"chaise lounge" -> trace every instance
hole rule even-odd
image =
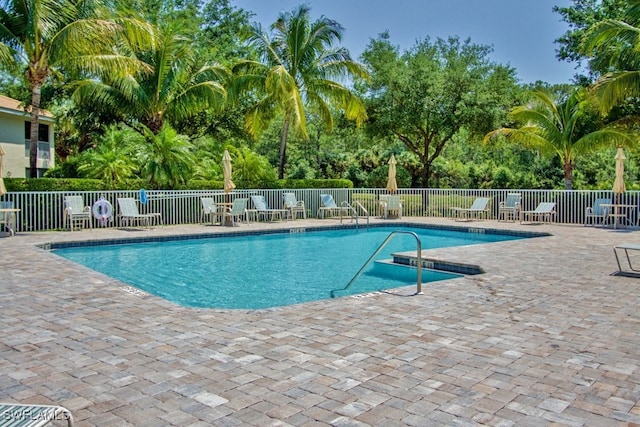
[[[551,217],[555,215],[556,211],[555,210],[556,202],[540,202],[534,211],[520,211],[520,222],[521,224],[527,220],[528,217],[530,223],[536,223],[551,222]]]
[[[453,216],[455,220],[463,220],[480,219],[483,217],[488,220],[489,214],[489,204],[490,198],[480,197],[475,199],[473,203],[469,208],[465,208],[455,207],[451,208]]]
[[[137,223],[142,226],[146,225],[147,228],[151,228],[152,223],[158,218],[161,222],[159,213],[149,213],[141,214],[138,209],[135,199],[131,198],[118,198],[117,200],[120,210],[120,216],[123,226],[131,225],[133,223]]]

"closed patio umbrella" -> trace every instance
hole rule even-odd
[[[388,177],[386,188],[392,194],[396,192],[398,188],[396,178],[396,165],[397,163],[394,155],[392,154],[388,163],[389,164]]]
[[[233,183],[231,178],[232,176],[232,171],[231,158],[228,150],[225,150],[222,158],[223,162],[223,170],[224,188],[224,192],[228,195],[232,190],[236,188],[235,184]]]
[[[7,191],[3,181],[3,157],[6,153],[3,150],[1,146],[0,147],[0,196],[6,194]]]
[[[616,154],[615,158],[616,162],[616,166],[615,179],[613,187],[613,192],[618,195],[625,192],[626,190],[624,179],[624,162],[626,158],[622,147],[619,147]]]

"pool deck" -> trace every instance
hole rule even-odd
[[[456,222],[449,220],[406,218],[402,221],[552,233],[550,237],[424,251],[424,256],[480,265],[487,273],[423,285],[424,295],[413,295],[416,286],[400,288],[397,293],[376,293],[256,311],[184,308],[144,293],[36,247],[48,242],[221,232],[232,228],[197,225],[160,227],[150,230],[96,229],[71,232],[23,233],[0,240],[0,402],[33,403],[63,405],[72,411],[77,426],[427,426],[434,425],[479,426],[634,426],[640,423],[640,279],[612,275],[617,269],[612,247],[622,243],[640,243],[640,230],[558,225],[526,225],[488,221]],[[239,231],[295,226],[336,225],[338,221],[329,219],[274,223],[254,223],[234,228]],[[251,268],[250,257],[238,260]]]

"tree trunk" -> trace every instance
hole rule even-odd
[[[423,162],[423,166],[421,176],[421,183],[423,188],[428,188],[429,184],[429,180],[431,172],[431,166],[428,162],[428,159],[423,159],[422,162]]]
[[[565,189],[571,191],[572,189],[572,176],[573,164],[570,162],[566,162],[564,165],[564,169]]]
[[[279,164],[278,175],[279,179],[284,179],[284,173],[286,161],[286,148],[288,132],[289,127],[290,123],[290,113],[286,113],[285,116],[282,134],[281,137],[281,143],[279,155]]]
[[[29,178],[38,178],[37,163],[38,144],[39,134],[39,115],[41,95],[41,85],[35,84],[32,89],[31,114],[30,142],[29,157],[29,165],[30,169]]]

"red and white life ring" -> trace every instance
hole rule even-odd
[[[95,202],[92,208],[92,212],[94,217],[99,221],[100,225],[105,226],[108,222],[112,220],[113,209],[112,205],[108,201],[101,197],[99,200]]]

